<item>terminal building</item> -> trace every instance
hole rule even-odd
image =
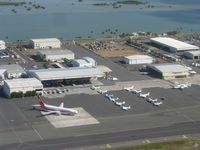
[[[29,45],[30,48],[37,49],[50,49],[57,48],[61,48],[61,41],[59,39],[55,38],[44,38],[42,39],[31,39]]]
[[[188,77],[190,74],[188,67],[182,65],[176,64],[151,64],[153,65],[148,65],[148,67],[150,74],[156,77],[161,78],[167,80],[169,80],[177,78],[181,78]]]
[[[29,76],[34,77],[41,81],[44,86],[47,87],[54,86],[58,86],[61,84],[66,85],[81,84],[85,84],[90,83],[90,80],[93,79],[100,78],[104,77],[104,73],[100,70],[99,69],[94,67],[90,68],[86,67],[80,68],[82,67],[72,67],[68,68],[62,68],[44,69],[34,70],[30,70],[27,72]]]
[[[196,51],[188,51],[184,52],[184,56],[189,59],[195,60],[199,60],[200,58],[200,50]]]
[[[71,62],[72,66],[75,67],[93,67],[97,65],[97,63],[93,58],[87,57],[83,57],[83,59],[76,59]]]
[[[67,49],[63,50],[42,50],[38,52],[38,54],[40,57],[42,59],[46,61],[53,61],[51,62],[59,61],[65,59],[69,60],[73,60],[75,56],[73,52],[70,50]]]
[[[151,57],[147,55],[133,55],[129,56],[126,56],[122,58],[122,61],[127,64],[149,64],[153,63],[154,59]]]
[[[0,50],[2,50],[6,49],[6,43],[4,41],[0,40]]]
[[[0,70],[2,71],[0,71],[2,75],[0,75],[4,78],[11,79],[16,78],[20,78],[24,73],[25,75],[25,71],[24,70],[20,65],[16,64],[10,64],[8,65],[0,65]]]
[[[172,38],[166,37],[157,37],[155,38],[151,38],[151,43],[157,47],[158,47],[165,50],[169,51],[173,53],[187,51],[199,50],[199,47],[183,42]]]
[[[20,78],[20,79],[4,80],[3,91],[6,97],[10,98],[12,93],[15,92],[21,92],[25,94],[25,93],[30,91],[34,91],[38,94],[43,94],[43,86],[42,84],[38,79],[34,78]]]

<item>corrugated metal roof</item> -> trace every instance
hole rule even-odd
[[[43,87],[42,83],[37,79],[35,78],[19,78],[21,79],[17,79],[5,80],[3,81],[11,88],[19,88],[34,87]]]
[[[193,55],[200,55],[200,50],[196,51],[188,51],[184,53],[189,53]]]
[[[97,68],[77,67],[73,67],[69,68],[59,68],[47,69],[33,70],[29,70],[28,73],[42,81],[49,80],[69,79],[81,78],[96,77],[103,77],[104,75],[104,73]]]
[[[77,62],[76,63],[81,65],[85,64],[89,64],[88,63],[86,60],[82,59],[76,59],[74,60],[73,61],[73,62]]]
[[[60,40],[56,38],[39,38],[37,39],[30,39],[34,42],[38,42],[36,43],[41,42],[60,42]]]
[[[54,55],[74,55],[74,54],[71,50],[65,49],[63,50],[41,50],[38,52],[42,55],[46,55],[47,56],[52,55],[56,56]]]
[[[0,69],[4,69],[9,73],[13,73],[11,72],[19,73],[17,72],[22,73],[24,72],[24,70],[20,65],[16,64],[10,64],[8,65],[0,65]]]
[[[180,51],[183,50],[190,50],[199,49],[199,47],[183,42],[172,38],[164,37],[157,37],[155,38],[151,38],[152,41],[162,44],[169,47],[175,48],[175,49]]]
[[[153,59],[153,58],[147,55],[132,55],[130,56],[125,56],[125,58],[130,59]]]
[[[178,72],[185,72],[189,71],[187,67],[182,65],[176,64],[152,64],[154,65],[149,65],[154,68],[158,71],[162,73],[166,73],[173,72],[171,73]]]

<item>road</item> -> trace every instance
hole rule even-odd
[[[120,132],[111,133],[95,135],[72,137],[53,139],[27,143],[14,144],[6,145],[0,147],[2,149],[6,149],[17,148],[21,150],[36,150],[34,149],[41,150],[51,150],[58,149],[56,150],[62,149],[77,148],[87,146],[105,144],[119,142],[131,141],[136,140],[141,140],[154,138],[158,138],[177,135],[194,134],[199,133],[200,131],[200,121],[196,122],[192,122],[176,124],[171,126],[150,129],[138,130],[131,130]]]

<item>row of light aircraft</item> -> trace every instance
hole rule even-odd
[[[131,107],[129,104],[129,106],[125,106],[125,103],[127,102],[123,101],[117,101],[120,99],[118,97],[114,97],[114,96],[115,95],[111,94],[106,93],[105,96],[107,98],[111,101],[115,103],[115,105],[119,106],[124,110],[126,111],[132,108]]]
[[[151,103],[155,106],[160,106],[160,105],[164,103],[161,101],[156,100],[158,99],[153,99],[148,96],[150,96],[150,92],[146,93],[142,93],[142,90],[140,90],[134,89],[134,86],[129,86],[131,87],[124,87],[124,90],[127,91],[132,92],[136,94],[140,97],[142,98],[146,98],[147,101]]]

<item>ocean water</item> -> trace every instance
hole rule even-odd
[[[24,7],[0,7],[0,39],[8,41],[25,40],[32,38],[36,38],[57,37],[65,39],[87,38],[89,37],[94,38],[101,37],[105,37],[113,34],[106,32],[109,29],[116,34],[137,32],[138,31],[165,32],[180,29],[184,32],[200,32],[200,0],[143,0],[146,2],[157,7],[151,8],[147,8],[143,5],[136,6],[132,5],[123,5],[121,8],[115,9],[110,6],[94,6],[91,4],[105,2],[105,0],[83,0],[83,2],[79,2],[76,0],[44,0],[46,1],[36,0],[32,1],[31,2],[45,6],[46,10],[38,10],[32,9],[31,11],[27,11]],[[10,10],[14,9],[18,12],[15,14]],[[113,2],[117,0],[109,0],[109,2]]]

